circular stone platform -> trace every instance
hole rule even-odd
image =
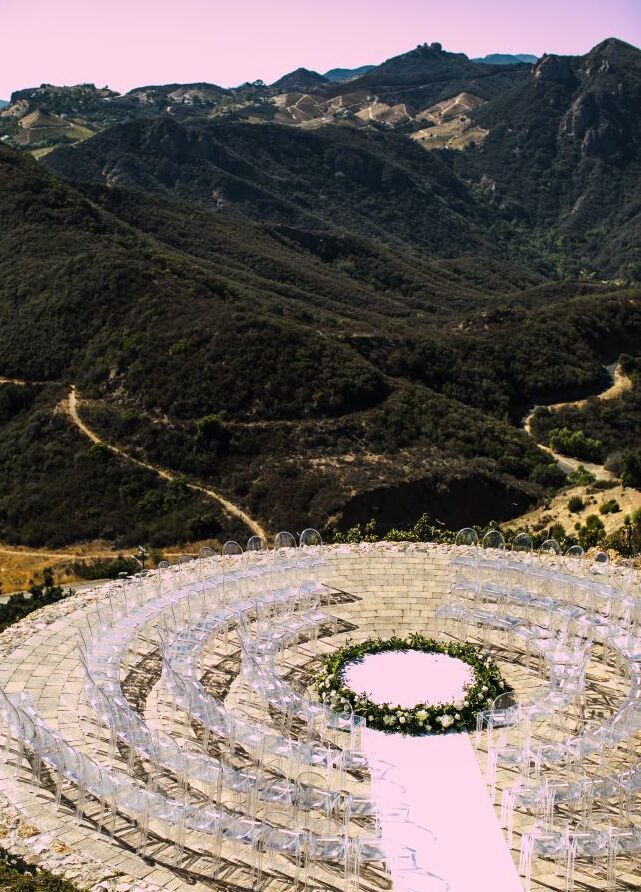
[[[474,676],[471,667],[462,660],[444,654],[409,651],[389,651],[376,654],[366,654],[361,660],[346,664],[344,672],[344,683],[354,691],[365,694],[377,704],[388,704],[409,709],[419,704],[433,706],[455,702],[463,699],[466,686],[473,682]]]
[[[446,602],[459,568],[452,559],[460,553],[454,546],[379,542],[325,547],[317,578],[331,589],[322,607],[336,622],[315,639],[286,647],[276,661],[277,672],[300,688],[311,684],[320,660],[347,644],[378,638],[407,637],[418,629],[441,640],[472,640],[489,649],[519,701],[530,702],[550,680],[545,661],[534,659],[521,638],[496,630],[451,623],[446,630],[435,612]],[[124,815],[110,822],[104,833],[98,834],[99,803],[87,800],[83,820],[76,820],[77,790],[65,782],[60,809],[55,806],[55,778],[46,771],[39,787],[34,783],[28,759],[14,746],[0,762],[0,833],[3,848],[95,892],[212,892],[213,887],[230,892],[249,887],[254,858],[239,846],[214,859],[204,847],[180,850],[160,827],[143,857],[137,850],[140,833]],[[83,695],[84,677],[78,646],[80,629],[86,630],[89,615],[99,607],[109,616],[108,596],[118,582],[79,593],[32,614],[0,634],[0,684],[8,695],[29,694],[43,720],[73,746],[101,764],[130,771],[127,748],[113,746],[107,728]],[[376,742],[379,756],[405,774],[390,778],[407,790],[407,804],[418,829],[432,826],[443,846],[450,833],[456,844],[450,864],[470,865],[478,872],[481,857],[492,858],[494,850],[487,847],[477,856],[464,858],[481,825],[497,824],[499,806],[494,814],[472,747],[472,735],[450,734],[411,737],[365,729],[364,737]],[[202,753],[203,739],[201,729],[182,708],[177,710],[160,685],[162,664],[156,633],[166,616],[156,613],[126,645],[121,662],[121,685],[131,704],[149,726],[178,737],[187,752]],[[232,633],[228,643],[222,634],[210,640],[201,655],[198,674],[209,694],[222,700],[226,708],[268,726],[273,717],[266,703],[248,691],[240,670],[237,636]],[[630,668],[615,652],[593,646],[585,691],[592,709],[609,721],[625,701],[630,689]],[[534,858],[532,892],[543,892],[560,886],[554,863]],[[403,670],[403,693],[413,704],[427,696],[425,673]],[[588,868],[578,861],[576,868],[583,889],[604,888],[603,865]],[[628,885],[641,887],[638,857],[617,856],[617,873],[625,873]],[[513,856],[518,864],[521,835],[532,822],[521,810],[514,815]],[[499,766],[495,779],[498,801],[515,780],[512,768]],[[334,772],[329,780],[357,792],[364,781]],[[473,788],[484,794],[488,813],[481,819],[471,807]],[[280,869],[272,886],[269,892],[291,892],[292,884]],[[272,554],[258,554],[238,562],[243,568],[262,561],[272,564]],[[364,875],[362,890],[381,889],[379,874]],[[479,736],[478,755],[482,765],[486,763],[487,735]],[[533,591],[548,596],[540,578],[527,579]],[[144,782],[144,765],[136,758],[133,769],[139,782]],[[288,776],[301,769],[285,760],[280,773]],[[427,869],[445,872],[428,851]],[[582,603],[584,589],[574,594],[570,585],[565,595]],[[158,777],[172,796],[173,778]],[[423,828],[416,846],[431,842]],[[638,761],[631,746],[626,764]],[[216,739],[211,746],[213,758],[219,758]],[[403,827],[404,844],[414,843]],[[625,758],[620,747],[616,753],[622,767]],[[450,890],[454,892],[456,877],[450,875]],[[465,892],[478,886],[468,881]],[[399,687],[388,695],[398,699]],[[443,771],[443,759],[453,771]],[[492,889],[507,888],[493,881]],[[195,784],[191,796],[201,795]]]

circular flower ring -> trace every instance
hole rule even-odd
[[[463,643],[443,643],[415,633],[405,638],[372,639],[356,644],[348,644],[326,657],[315,682],[315,688],[322,702],[340,712],[350,707],[354,713],[364,717],[369,727],[388,732],[400,732],[411,735],[451,731],[469,731],[475,729],[477,713],[491,705],[495,698],[510,690],[493,659],[478,647]],[[409,650],[448,655],[467,663],[473,671],[473,680],[465,689],[461,700],[450,703],[433,705],[418,704],[409,709],[387,703],[378,705],[363,694],[356,692],[345,685],[344,674],[347,664],[360,661],[365,655],[391,651],[405,651]]]

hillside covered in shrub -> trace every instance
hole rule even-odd
[[[402,133],[335,126],[307,130],[227,119],[181,121],[162,115],[119,124],[74,147],[55,151],[41,163],[0,145],[0,376],[38,383],[36,387],[0,384],[0,537],[6,541],[58,546],[90,538],[155,544],[247,534],[215,504],[181,485],[182,477],[210,485],[269,528],[345,528],[374,516],[386,527],[426,511],[451,527],[515,517],[564,481],[554,463],[517,425],[531,405],[589,395],[607,385],[604,365],[625,352],[636,355],[641,338],[641,295],[632,280],[613,283],[562,274],[579,268],[586,241],[556,238],[557,218],[516,214],[478,187],[484,148],[458,153],[424,151]],[[174,485],[87,440],[60,407],[72,384],[79,390],[82,416],[104,440],[179,476]],[[596,416],[580,438],[571,417],[555,418],[558,434],[599,458],[612,449]],[[484,109],[508,95],[531,96],[528,71],[506,81]],[[623,180],[602,179],[619,192]]]

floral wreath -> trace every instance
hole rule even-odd
[[[395,637],[388,639],[375,638],[356,644],[347,644],[325,658],[315,682],[315,688],[321,701],[339,711],[346,711],[349,705],[354,713],[364,717],[369,727],[388,732],[401,732],[411,735],[430,733],[443,733],[448,730],[467,731],[475,729],[477,712],[490,706],[496,697],[511,690],[504,680],[494,660],[477,646],[464,643],[442,643],[415,633],[405,638]],[[344,672],[347,664],[360,661],[365,655],[391,651],[404,651],[408,650],[442,654],[462,660],[472,668],[473,681],[464,688],[463,699],[449,703],[433,705],[419,704],[409,709],[387,703],[376,704],[365,695],[354,691],[345,685]]]

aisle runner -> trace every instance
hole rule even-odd
[[[362,744],[370,760],[379,758],[394,765],[387,775],[406,790],[383,797],[381,788],[372,790],[380,809],[383,836],[396,839],[415,849],[419,866],[444,878],[450,885],[449,892],[523,892],[523,887],[493,809],[468,734],[455,734],[409,737],[366,729]],[[398,805],[401,796],[409,807],[409,824],[385,823],[385,810]],[[421,827],[431,829],[437,836],[435,843]],[[394,891],[404,889],[402,880],[395,878]],[[427,882],[423,892],[442,887]]]

